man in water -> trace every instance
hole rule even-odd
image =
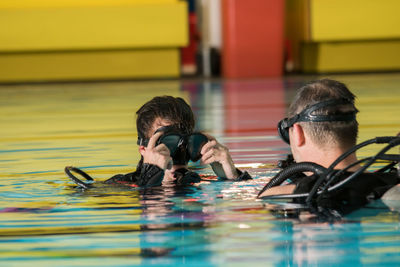
[[[192,155],[197,153],[203,164],[210,164],[217,176],[227,179],[238,180],[252,179],[246,172],[243,173],[235,167],[228,149],[211,136],[198,133],[199,134],[193,134],[195,123],[194,116],[191,108],[182,98],[169,96],[158,96],[147,102],[136,112],[137,116],[136,124],[138,133],[138,142],[141,159],[135,172],[116,175],[106,181],[106,183],[132,183],[142,186],[157,186],[168,183],[185,184],[197,183],[201,180],[198,174],[187,169],[187,164]],[[171,135],[167,138],[162,138],[168,134]]]
[[[358,132],[358,123],[356,119],[357,110],[354,104],[355,97],[343,83],[328,79],[323,79],[307,84],[298,91],[288,111],[289,119],[282,120],[278,126],[281,137],[290,144],[291,151],[295,162],[313,162],[327,168],[341,155],[356,144]],[[376,198],[380,198],[385,191],[397,184],[400,180],[396,173],[363,173],[362,174],[331,194],[332,198],[327,201],[333,206],[345,203],[355,204],[366,203],[368,197],[372,195]],[[281,186],[274,186],[261,193],[258,197],[266,197],[271,195],[309,193],[318,177],[314,175],[309,175],[290,184]],[[352,153],[337,165],[334,169],[342,169],[357,161],[356,153]],[[361,167],[358,163],[353,165],[345,174],[353,173]]]

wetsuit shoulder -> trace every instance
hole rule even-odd
[[[130,173],[126,174],[117,174],[105,181],[105,183],[109,184],[116,183],[133,183],[139,186],[157,186],[161,185],[164,175],[164,171],[156,165],[144,163],[140,169]]]
[[[138,173],[137,171],[126,174],[118,174],[113,176],[105,181],[104,183],[108,184],[121,182],[130,183],[136,183],[136,179],[138,175]]]
[[[388,190],[392,187],[400,183],[400,177],[395,173],[391,172],[387,173],[377,172],[370,173],[364,173],[357,177],[348,183],[347,187],[353,189],[360,191],[361,194],[367,195],[372,193],[375,199],[379,198]]]
[[[368,203],[372,199],[378,199],[388,190],[400,182],[397,174],[393,173],[384,173],[374,172],[372,173],[362,173],[353,179],[334,190],[326,194],[318,201],[318,205],[324,207],[333,208],[344,213],[347,213]],[[307,193],[311,190],[319,176],[311,176],[305,177],[297,182],[294,194]],[[345,172],[336,180],[331,184],[333,185],[347,178],[354,173],[351,172]]]
[[[336,191],[347,190],[352,190],[356,191],[360,194],[367,195],[374,192],[377,188],[380,191],[385,188],[387,190],[400,182],[399,176],[395,173],[365,172],[367,173],[362,173],[342,186]],[[307,176],[301,179],[296,182],[295,194],[300,193],[305,193],[310,191],[318,177],[314,175],[310,176]],[[344,172],[339,178],[335,180],[332,184],[342,181],[354,173],[350,172]],[[377,198],[381,196],[384,192],[376,195]]]

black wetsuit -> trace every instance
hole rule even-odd
[[[324,207],[333,209],[344,212],[358,208],[368,203],[369,200],[374,199],[378,199],[388,190],[392,187],[400,183],[400,178],[396,172],[383,173],[381,172],[374,172],[372,173],[363,173],[342,186],[326,194],[318,201],[318,205]],[[316,176],[309,176],[295,181],[296,187],[293,194],[306,193],[310,192],[317,178]],[[345,172],[343,175],[339,176],[337,180],[332,183],[333,184],[343,180],[353,174],[349,172]],[[299,202],[299,199],[294,201]]]
[[[154,186],[161,186],[164,175],[164,170],[155,165],[146,163],[144,164],[139,164],[137,170],[133,172],[126,174],[118,174],[105,181],[105,183],[131,183],[135,184],[139,186],[145,186],[149,187]],[[198,174],[185,168],[182,168],[175,171],[175,183],[178,185],[183,185],[195,183],[200,182],[201,178]],[[237,169],[239,177],[234,180],[235,181],[245,180],[252,179],[250,175],[246,172],[242,172]]]

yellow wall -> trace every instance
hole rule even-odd
[[[105,6],[83,6],[19,8],[0,8],[0,25],[4,25],[0,30],[0,51],[4,52],[11,51],[19,51],[87,49],[128,48],[138,47],[142,48],[151,47],[172,47],[185,46],[187,42],[186,6],[184,2],[169,3],[153,4],[119,5]]]
[[[170,49],[152,49],[136,50],[106,51],[65,52],[41,53],[13,53],[4,55],[0,55],[0,82],[10,82],[17,81],[21,82],[38,81],[46,81],[87,80],[121,79],[134,78],[148,78],[177,77],[179,74],[179,53],[178,49],[172,48]]]
[[[400,41],[400,17],[397,13],[400,9],[400,1],[394,0],[287,0],[287,38],[291,44],[290,53],[294,69],[309,72],[343,72],[393,70],[400,69],[399,47]]]
[[[347,40],[362,40],[396,38],[400,38],[400,18],[399,14],[400,8],[400,1],[396,0],[310,0],[310,40],[320,42],[320,41]]]
[[[6,0],[0,2],[0,57],[0,81],[23,81],[83,79],[147,78],[154,77],[177,77],[179,73],[179,47],[187,45],[188,39],[187,5],[185,1],[169,0],[61,0],[54,1],[46,0],[37,1],[30,0]]]
[[[306,72],[327,72],[368,71],[381,70],[390,71],[400,69],[400,40],[392,40],[390,41],[374,41],[352,42],[330,42],[308,43],[304,43],[302,47],[302,70]]]
[[[5,8],[27,8],[50,7],[70,7],[87,6],[91,7],[102,6],[115,6],[126,5],[149,4],[159,4],[176,3],[176,0],[55,0],[2,0],[0,3],[0,9]]]

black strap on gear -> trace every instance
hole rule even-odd
[[[90,183],[94,181],[94,179],[86,173],[83,171],[75,167],[71,166],[66,166],[64,172],[68,175],[70,179],[78,185],[85,189],[91,188],[92,186]],[[82,176],[87,180],[89,181],[89,183],[82,181],[72,174],[72,172],[74,172],[81,175]]]

